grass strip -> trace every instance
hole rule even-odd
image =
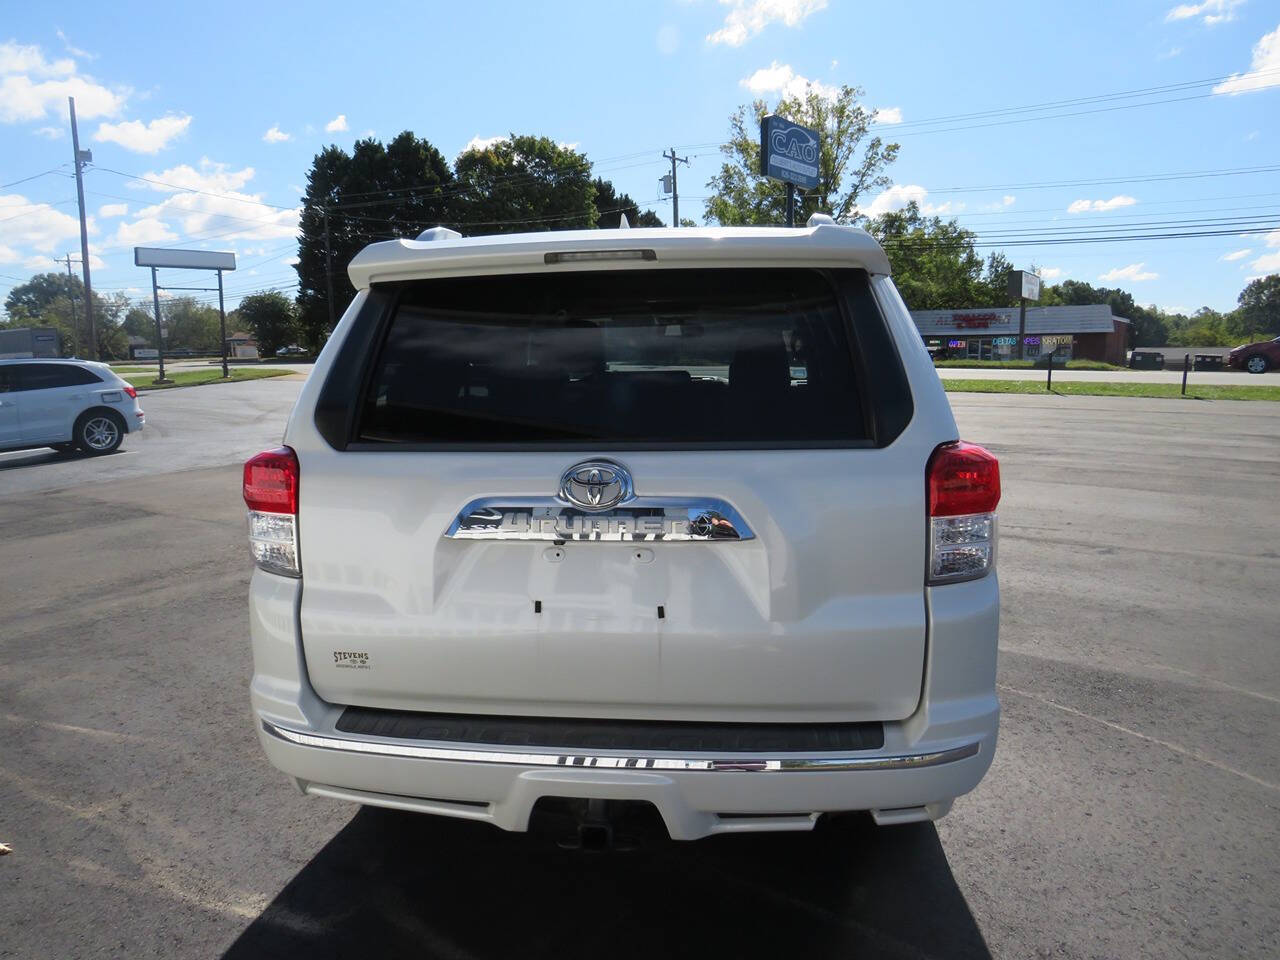
[[[1058,395],[1115,396],[1150,398],[1218,400],[1256,400],[1280,402],[1280,386],[1246,385],[1201,385],[1189,384],[1184,398],[1180,384],[1166,383],[1065,381],[1054,381],[1051,393]],[[950,379],[942,378],[944,389],[949,392],[1024,394],[1047,394],[1043,380],[990,380]]]
[[[204,385],[217,383],[238,382],[289,375],[295,371],[274,368],[262,369],[233,368],[228,378],[222,378],[220,369],[215,368],[208,370],[181,371],[168,374],[167,378],[174,382],[163,384],[155,384],[156,372],[152,371],[144,374],[126,375],[122,378],[141,391]]]

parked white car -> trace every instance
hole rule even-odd
[[[0,360],[0,450],[49,447],[65,451],[77,449],[92,455],[108,454],[119,448],[126,434],[144,429],[145,416],[137,398],[137,390],[113,372],[108,365],[92,361],[52,359]]]
[[[250,588],[251,702],[267,758],[309,794],[524,828],[541,798],[585,800],[584,838],[604,836],[613,803],[650,802],[677,840],[728,832],[810,829],[823,813],[866,810],[882,825],[939,818],[985,775],[995,751],[999,709],[995,688],[999,598],[995,569],[999,464],[982,448],[960,442],[948,401],[878,245],[867,233],[815,217],[808,227],[597,230],[463,238],[446,229],[367,247],[348,269],[357,293],[304,386],[279,448],[250,459],[243,472],[254,570]]]

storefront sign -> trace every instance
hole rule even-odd
[[[1027,300],[1038,301],[1040,297],[1041,285],[1040,276],[1026,271],[1011,271],[1008,275],[1008,291],[1010,296]]]
[[[1003,318],[994,313],[983,313],[979,314],[953,314],[951,319],[955,327],[963,329],[972,329],[987,328],[994,323],[998,324],[1003,322]]]
[[[1039,337],[1029,336],[1024,339],[1024,345],[1041,345],[1041,338]]]
[[[796,124],[782,117],[770,115],[761,120],[761,175],[784,181],[806,190],[815,188],[819,182],[819,139],[817,131]]]
[[[948,341],[948,348],[962,348],[966,347],[967,343],[965,340],[959,340],[953,339]]]
[[[1017,341],[1017,337],[997,337],[993,339],[993,343],[998,346],[1011,346],[1015,345]]]

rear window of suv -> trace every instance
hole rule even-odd
[[[452,278],[407,282],[395,287],[351,436],[359,445],[539,446],[644,444],[685,446],[864,445],[872,437],[855,331],[858,311],[876,311],[859,270],[860,296],[841,298],[829,275],[813,269],[592,271],[588,272]]]

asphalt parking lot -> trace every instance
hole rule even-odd
[[[723,837],[676,845],[637,821],[638,850],[603,855],[561,851],[554,816],[531,835],[302,797],[263,760],[248,719],[245,591],[249,575],[237,461],[278,440],[298,382],[271,380],[154,394],[146,399],[149,430],[127,441],[126,452],[97,462],[36,453],[0,455],[0,833],[14,851],[0,860],[0,957],[674,956],[919,957],[1277,957],[1280,946],[1280,620],[1274,603],[1280,566],[1280,404],[953,394],[963,436],[991,447],[1002,459],[1001,741],[990,775],[939,824],[877,829],[861,821],[838,822],[809,835]]]

